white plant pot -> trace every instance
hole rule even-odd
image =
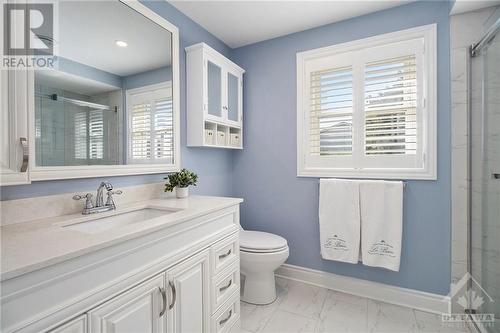
[[[187,187],[182,188],[180,187],[175,187],[176,193],[176,197],[179,198],[184,198],[188,197],[189,193],[189,188]]]

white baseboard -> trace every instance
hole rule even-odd
[[[276,272],[276,276],[309,284],[333,290],[402,306],[439,314],[448,312],[449,297],[420,291],[416,290],[403,288],[365,280],[338,275],[331,273],[288,264],[283,264]]]

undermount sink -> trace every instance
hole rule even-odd
[[[115,214],[111,216],[96,216],[92,219],[81,221],[69,222],[61,227],[90,234],[97,234],[114,228],[126,226],[142,222],[170,214],[176,212],[175,210],[162,209],[147,207],[131,211]]]

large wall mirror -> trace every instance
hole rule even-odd
[[[31,125],[32,148],[31,161],[31,180],[152,173],[173,171],[179,169],[179,112],[178,29],[137,1],[108,0],[104,1],[58,1],[58,37],[50,42],[57,43],[57,64],[55,70],[36,70],[33,76],[33,101]]]

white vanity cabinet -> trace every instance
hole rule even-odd
[[[208,251],[204,251],[148,280],[143,282],[88,312],[89,326],[88,332],[95,333],[104,333],[111,332],[115,333],[136,332],[162,333],[169,332],[175,333],[204,332],[210,332],[210,317],[209,288],[210,280]],[[81,317],[76,321],[72,321],[50,331],[56,333],[82,333],[87,332],[86,317]]]
[[[84,314],[63,324],[63,325],[59,326],[54,329],[50,330],[50,333],[84,333],[88,332],[87,325],[87,316],[88,315]]]
[[[210,281],[208,252],[205,251],[194,257],[189,259],[185,262],[179,264],[167,272],[167,278],[171,293],[168,306],[167,321],[168,327],[167,332],[174,333],[209,332],[210,309],[209,298]]]
[[[239,206],[235,199],[232,204],[196,216],[190,219],[117,244],[90,252],[84,255],[1,281],[1,311],[2,319],[0,331],[5,333],[22,332],[67,333],[151,332],[155,333],[226,332],[239,320]]]
[[[162,302],[162,296],[165,292],[165,274],[163,273],[127,291],[113,299],[90,311],[88,315],[90,322],[90,332],[97,333],[103,333],[112,332],[116,333],[133,332],[143,332],[160,333],[165,332],[165,320],[164,316],[166,304],[166,300]]]
[[[21,70],[0,70],[0,142],[0,185],[10,185],[25,184],[30,182],[28,169],[29,157],[29,147],[30,139],[28,135],[28,106],[31,101],[27,93],[30,72]]]
[[[188,146],[202,146],[241,149],[243,145],[242,140],[243,118],[243,75],[245,71],[240,67],[204,43],[199,43],[186,48],[187,58],[187,95],[188,129]]]

